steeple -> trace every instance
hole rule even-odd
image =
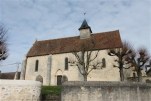
[[[89,38],[92,32],[91,28],[88,24],[86,20],[84,18],[84,20],[80,28],[79,27],[80,35],[80,39],[82,39]]]

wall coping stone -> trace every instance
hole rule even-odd
[[[135,86],[143,87],[147,87],[145,86],[150,87],[151,87],[151,83],[137,82],[124,82],[110,81],[86,81],[88,82],[82,81],[66,81],[68,82],[64,82],[62,85],[63,87],[70,86],[98,86],[96,87],[101,86],[99,87],[104,86],[108,86],[112,87],[110,86],[115,87],[119,86],[130,87],[135,87],[133,86],[137,87]]]
[[[4,79],[2,80],[1,78],[0,81],[0,86],[7,85],[12,85],[12,86],[17,84],[19,87],[19,85],[22,86],[28,85],[35,86],[41,86],[41,83],[39,81],[27,80],[10,80],[6,79],[8,80]]]

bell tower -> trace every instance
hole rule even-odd
[[[84,20],[80,28],[79,27],[80,35],[80,39],[85,39],[90,37],[92,32],[91,28],[88,24],[86,20],[84,18]]]

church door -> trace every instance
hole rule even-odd
[[[61,85],[62,83],[62,75],[58,75],[57,78],[57,85]]]

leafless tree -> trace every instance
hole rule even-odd
[[[132,52],[132,48],[129,43],[125,42],[123,42],[123,44],[122,48],[120,48],[112,49],[108,50],[108,54],[109,56],[113,56],[117,57],[117,59],[115,59],[115,63],[116,61],[117,65],[113,65],[114,67],[118,67],[119,68],[120,76],[120,80],[123,81],[124,81],[124,74],[123,70],[124,68],[127,69],[131,67],[131,65],[128,66],[129,62],[126,62],[125,60],[126,58],[125,57]]]
[[[146,70],[145,71],[147,76],[150,76],[150,73],[149,73],[151,69],[151,60],[149,61],[148,62],[146,66],[145,64],[145,68]],[[148,70],[148,68],[149,68],[149,69]]]
[[[105,59],[102,59],[102,61],[97,60],[97,58],[99,54],[99,50],[94,51],[92,50],[95,46],[95,44],[93,40],[89,39],[84,39],[80,41],[79,45],[80,45],[79,49],[77,49],[78,47],[75,48],[72,53],[75,57],[75,59],[71,59],[70,57],[69,62],[70,66],[76,66],[78,69],[81,75],[83,76],[85,82],[86,80],[87,82],[87,77],[91,71],[95,69],[100,69],[98,68],[102,69],[105,65]]]
[[[138,82],[141,82],[142,80],[142,71],[149,60],[149,56],[147,50],[144,48],[139,49],[137,52],[135,52],[133,51],[128,57],[127,61],[128,61],[133,65],[131,66],[135,67],[135,71],[137,72],[138,80]]]
[[[149,70],[146,68],[151,68],[151,59],[148,64],[149,65],[145,65],[146,72]]]
[[[4,27],[4,25],[0,25],[0,61],[5,60],[8,56],[8,51],[6,42],[7,40],[7,34],[6,36],[7,32],[7,31]]]

